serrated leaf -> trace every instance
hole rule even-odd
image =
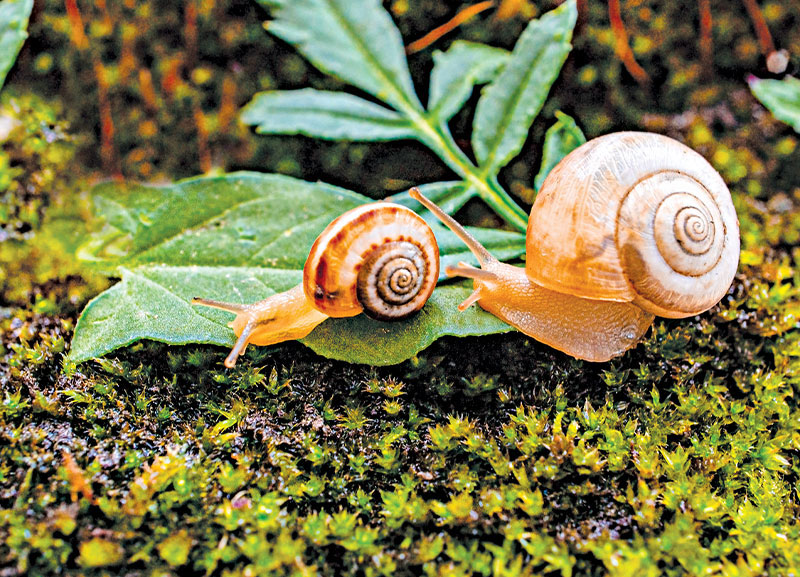
[[[547,130],[544,142],[540,169],[534,180],[534,188],[538,192],[547,175],[566,155],[586,141],[585,137],[573,118],[562,112],[556,111],[557,122]]]
[[[2,88],[8,73],[13,65],[24,42],[28,35],[26,30],[33,5],[33,0],[3,0],[0,4],[0,88]]]
[[[263,134],[297,134],[331,140],[376,141],[396,140],[416,137],[410,122],[396,112],[358,97],[341,92],[321,91],[309,88],[300,90],[264,92],[255,95],[254,99],[242,110],[241,119],[245,124],[257,126],[256,131]]]
[[[751,90],[754,95],[777,119],[790,125],[796,133],[800,133],[800,79],[788,76],[781,80],[750,78],[748,82]]]
[[[460,109],[469,98],[474,87],[491,81],[505,65],[510,55],[508,51],[478,43],[463,41],[455,41],[446,52],[436,51],[433,55],[434,66],[431,73],[430,89],[428,111],[445,124]]]
[[[231,314],[189,304],[195,295],[241,303],[258,301],[300,283],[304,261],[315,238],[334,217],[371,199],[336,187],[275,175],[237,173],[221,177],[197,178],[159,187],[124,184],[102,184],[93,191],[97,215],[107,223],[104,229],[82,252],[93,258],[103,257],[107,269],[115,268],[122,281],[91,301],[79,318],[69,356],[77,362],[102,355],[143,338],[175,344],[196,343],[233,344],[233,331],[227,327]],[[468,286],[438,287],[429,303],[431,311],[397,323],[381,323],[362,317],[328,320],[303,341],[321,354],[353,362],[394,364],[412,356],[443,334],[487,334],[509,329],[500,321],[477,309],[462,317],[454,307],[470,293]],[[524,253],[524,236],[518,233],[483,229],[470,230],[501,258],[514,258]],[[434,225],[444,264],[471,259],[464,244],[439,224]],[[336,330],[329,344],[323,336]],[[347,352],[339,346],[348,342]]]
[[[481,168],[488,174],[494,174],[519,153],[527,137],[529,128],[542,106],[548,93],[571,49],[570,43],[577,16],[576,0],[567,0],[564,4],[530,23],[517,42],[508,63],[490,85],[485,88],[477,105],[473,127],[472,146]]]
[[[400,109],[411,105],[418,110],[422,109],[414,90],[406,59],[401,34],[379,0],[257,0],[268,9],[273,18],[266,26],[268,31],[292,45],[317,68],[341,79]]]

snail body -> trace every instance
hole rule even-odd
[[[434,289],[439,273],[439,250],[433,231],[425,221],[408,208],[387,202],[377,202],[355,208],[334,219],[315,240],[304,266],[302,283],[285,292],[276,294],[256,303],[246,305],[196,298],[191,303],[222,309],[237,314],[230,324],[238,338],[224,365],[233,366],[248,344],[265,346],[288,340],[304,338],[325,319],[355,316],[363,312],[373,318],[386,321],[405,318],[422,308]]]
[[[572,151],[547,176],[531,209],[526,238],[526,269],[499,262],[447,214],[416,192],[411,194],[433,212],[464,241],[480,262],[480,270],[465,264],[445,269],[448,275],[472,278],[476,290],[459,308],[463,310],[475,302],[524,333],[570,355],[589,361],[606,361],[637,345],[656,315],[674,318],[693,316],[713,307],[728,290],[738,265],[739,245],[738,222],[728,189],[719,174],[697,152],[665,136],[624,131],[597,138]]]

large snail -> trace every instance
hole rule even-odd
[[[580,359],[604,362],[635,346],[657,315],[672,318],[694,316],[714,306],[726,293],[737,269],[739,253],[738,221],[728,189],[720,176],[700,154],[668,137],[649,133],[621,132],[597,138],[572,151],[547,176],[532,207],[527,228],[526,269],[499,262],[451,217],[412,188],[411,194],[456,233],[477,257],[481,269],[463,263],[446,269],[447,275],[473,278],[475,291],[459,307],[460,311],[475,303],[533,338]]]
[[[328,317],[351,317],[363,312],[377,320],[400,320],[421,309],[433,291],[439,275],[439,250],[434,234],[426,222],[408,208],[387,202],[377,202],[355,208],[334,219],[314,242],[304,266],[302,284],[253,304],[246,305],[196,298],[191,302],[236,313],[236,318],[229,324],[238,338],[225,363],[226,367],[233,367],[248,344],[269,345],[288,340],[303,338]]]

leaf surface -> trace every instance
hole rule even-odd
[[[204,343],[230,347],[234,341],[233,332],[227,325],[233,315],[218,310],[191,306],[189,302],[196,294],[211,294],[223,300],[253,302],[290,288],[301,282],[302,272],[298,270],[275,270],[255,268],[145,266],[132,270],[123,269],[122,281],[92,300],[80,318],[71,347],[70,359],[79,362],[100,356],[144,338],[171,344]],[[319,354],[333,359],[378,365],[396,364],[413,356],[444,335],[464,336],[499,333],[511,330],[509,326],[474,306],[462,314],[455,307],[472,292],[468,286],[451,285],[438,288],[421,312],[407,320],[394,323],[378,322],[363,315],[345,319],[327,319],[302,341]]]
[[[800,79],[787,76],[783,80],[765,79],[760,79],[752,77],[748,80],[750,88],[754,95],[777,119],[790,125],[800,135]]]
[[[508,51],[474,42],[455,41],[446,52],[436,51],[433,55],[434,66],[431,74],[428,110],[443,122],[447,122],[468,100],[475,86],[489,82],[495,77],[506,63],[510,55]]]
[[[575,0],[568,1],[529,24],[517,42],[508,62],[498,76],[483,91],[477,106],[473,127],[472,144],[477,160],[487,174],[494,174],[519,153],[527,137],[530,126],[541,108],[549,91],[570,51],[572,33],[577,17],[577,10]]]
[[[269,11],[273,18],[266,26],[268,31],[292,45],[307,59],[319,69],[345,81],[400,109],[409,105],[422,110],[412,84],[400,32],[379,0],[259,0]]]
[[[0,88],[2,88],[8,73],[13,65],[24,42],[28,35],[26,30],[33,5],[33,0],[3,0],[0,4]]]
[[[128,183],[108,183],[96,187],[93,193],[96,215],[108,223],[103,235],[97,235],[84,249],[83,256],[96,259],[114,268],[118,265],[132,267],[141,264],[220,266],[264,266],[272,268],[302,268],[312,242],[325,226],[338,215],[369,200],[364,196],[330,185],[308,182],[280,175],[242,172],[219,177],[192,178],[169,185],[154,187]]]
[[[103,184],[93,191],[96,214],[106,225],[80,252],[122,280],[90,302],[79,319],[69,357],[77,362],[96,357],[144,338],[173,344],[202,343],[233,345],[233,332],[227,326],[232,314],[189,304],[192,297],[198,296],[239,303],[255,302],[300,283],[304,261],[315,238],[336,216],[371,199],[330,185],[310,183],[284,176],[237,172],[223,177],[196,178],[157,188],[132,184]],[[303,341],[322,355],[358,363],[389,364],[408,359],[442,335],[488,334],[510,329],[503,323],[476,307],[461,315],[455,306],[471,292],[467,285],[439,286],[422,313],[398,323],[383,323],[363,317],[327,320]],[[524,253],[524,235],[512,232],[478,228],[470,230],[500,258],[515,258]],[[442,226],[432,222],[444,264],[473,259],[461,241]]]
[[[396,112],[363,99],[346,93],[308,89],[258,93],[244,109],[240,117],[245,124],[257,126],[256,131],[263,134],[297,134],[329,140],[380,141],[415,138],[415,132],[410,122]]]
[[[438,182],[421,185],[417,187],[428,198],[449,214],[453,214],[461,208],[470,199],[477,195],[477,191],[463,181],[449,181],[445,182]],[[386,200],[403,205],[411,209],[431,223],[439,223],[438,219],[434,216],[420,203],[412,198],[405,191],[386,198]]]

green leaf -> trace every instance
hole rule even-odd
[[[497,258],[502,261],[507,261],[520,257],[525,254],[525,235],[518,232],[472,227],[465,227],[479,242]],[[460,239],[439,223],[430,223],[437,238],[440,250],[441,270],[450,265],[457,265],[460,260],[477,266],[477,260]]]
[[[236,302],[253,302],[301,283],[302,272],[249,268],[142,266],[133,271],[124,269],[122,281],[90,302],[78,321],[69,356],[73,362],[87,361],[144,338],[171,344],[206,343],[230,347],[234,341],[232,330],[226,326],[233,316],[222,311],[189,305],[190,298],[201,294]],[[455,307],[472,292],[466,285],[451,285],[438,288],[421,312],[404,321],[393,323],[378,322],[362,315],[345,319],[327,319],[302,341],[320,355],[349,362],[379,365],[397,364],[411,357],[443,335],[467,336],[498,333],[512,330],[506,324],[474,306],[462,314]]]
[[[436,51],[433,55],[434,66],[431,75],[428,108],[429,112],[445,123],[460,109],[469,98],[475,85],[491,82],[509,59],[509,51],[478,43],[462,41],[455,41],[446,52]]]
[[[265,26],[268,31],[292,45],[320,70],[337,77],[400,109],[411,107],[422,110],[411,80],[400,33],[379,0],[258,0],[260,4],[268,8],[274,19]]]
[[[494,174],[521,150],[533,121],[539,111],[571,48],[570,42],[577,15],[575,0],[568,0],[564,4],[530,23],[517,42],[510,59],[500,74],[485,88],[477,105],[473,128],[472,145],[478,162],[487,174]]]
[[[568,153],[587,141],[585,137],[573,118],[557,110],[556,114],[557,122],[547,130],[543,147],[542,160],[539,172],[534,181],[534,188],[538,192],[546,177],[555,165],[559,163]]]
[[[255,302],[299,284],[305,259],[316,236],[338,215],[371,199],[330,185],[309,183],[284,176],[237,173],[222,177],[196,178],[157,188],[127,184],[103,184],[93,191],[96,215],[106,222],[104,229],[83,248],[82,255],[97,260],[122,280],[89,303],[77,323],[69,358],[80,363],[145,338],[173,344],[208,343],[230,346],[234,341],[233,331],[227,327],[231,314],[189,304],[195,295],[240,303]],[[468,285],[439,286],[421,314],[397,323],[383,323],[361,316],[348,319],[329,319],[302,341],[324,356],[360,363],[389,364],[408,359],[442,335],[488,334],[510,330],[504,323],[476,308],[462,314],[455,308],[470,292]],[[500,258],[514,258],[524,253],[524,237],[521,233],[473,228],[471,232]],[[434,226],[444,264],[472,259],[462,242],[438,224]]]
[[[418,187],[422,193],[449,214],[453,214],[461,208],[468,200],[477,195],[477,191],[463,181],[450,181],[425,184]],[[411,209],[431,223],[439,224],[439,220],[417,201],[412,198],[405,191],[386,198],[385,200],[403,205]]]
[[[759,79],[751,76],[748,81],[751,90],[754,95],[777,119],[790,125],[796,132],[800,134],[800,79],[787,76],[783,80]]]
[[[93,190],[95,213],[108,224],[103,233],[94,237],[79,253],[84,259],[97,260],[111,272],[118,264],[130,267],[141,264],[220,266],[259,266],[288,269],[301,269],[315,236],[336,216],[371,199],[337,187],[271,174],[240,172],[218,177],[193,178],[169,185],[156,187],[125,183],[106,183]]]
[[[340,92],[329,92],[310,89],[266,92],[257,94],[242,112],[241,119],[245,124],[257,126],[257,132],[265,134],[297,134],[331,140],[379,141],[415,138],[415,132],[410,122],[398,113],[355,96]]]
[[[0,4],[0,88],[2,88],[8,73],[13,65],[22,46],[28,35],[26,30],[33,5],[33,0],[3,0]]]

